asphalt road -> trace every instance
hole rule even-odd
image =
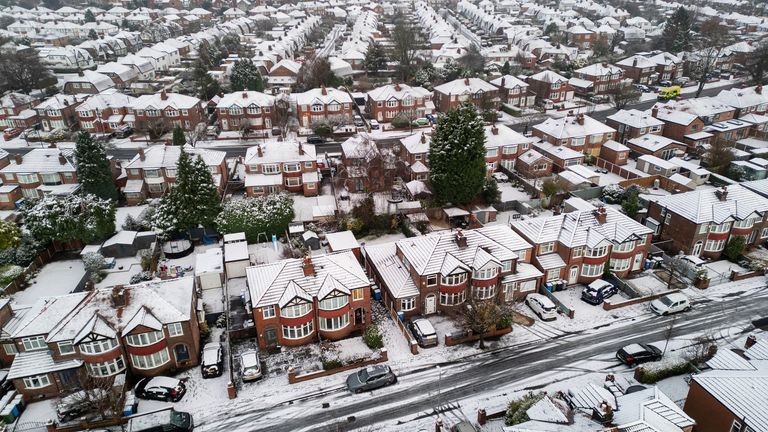
[[[645,314],[624,325],[604,326],[551,339],[502,348],[443,365],[442,381],[435,378],[435,368],[430,367],[401,376],[394,388],[358,395],[348,394],[340,387],[308,395],[303,399],[270,407],[236,406],[196,422],[202,430],[231,430],[242,429],[278,432],[318,430],[318,425],[331,421],[350,423],[350,427],[362,427],[396,419],[430,416],[436,405],[435,397],[440,386],[440,400],[445,403],[499,390],[506,386],[556,370],[562,370],[579,361],[598,358],[608,365],[617,366],[614,356],[616,350],[630,343],[664,340],[668,331],[668,324],[674,320],[673,337],[693,336],[733,328],[746,328],[752,321],[765,316],[768,302],[768,288],[763,288],[721,301],[703,300],[695,301],[692,311],[673,317],[658,317]],[[329,408],[321,409],[322,403],[330,403]],[[343,375],[338,382],[343,383]]]

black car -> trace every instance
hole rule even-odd
[[[307,143],[310,144],[323,144],[325,141],[325,139],[321,137],[317,136],[309,136],[307,139]]]
[[[662,356],[662,353],[660,349],[652,345],[646,344],[631,344],[622,348],[617,351],[616,356],[620,361],[631,367],[642,363],[661,360]]]
[[[151,399],[163,401],[169,401],[178,402],[186,392],[186,386],[184,381],[169,377],[161,376],[144,378],[137,383],[134,389],[136,397],[144,399]]]
[[[204,346],[202,354],[201,369],[203,378],[209,378],[221,376],[223,371],[223,357],[221,344],[216,342],[210,342]]]
[[[612,296],[618,292],[618,288],[606,281],[599,279],[592,282],[582,290],[581,299],[586,302],[593,305],[599,305],[607,298]]]

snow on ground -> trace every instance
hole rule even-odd
[[[668,283],[658,277],[652,272],[646,270],[641,276],[625,279],[625,282],[633,287],[644,296],[650,295],[668,290]]]
[[[759,276],[732,282],[728,282],[710,286],[703,290],[690,286],[682,291],[693,300],[700,299],[704,299],[716,301],[725,301],[732,297],[747,295],[752,295],[759,291],[763,291],[768,290],[768,277],[764,276]]]
[[[212,244],[208,245],[199,245],[195,247],[193,252],[188,255],[187,256],[175,259],[165,259],[164,262],[161,258],[160,265],[164,263],[170,266],[178,266],[184,269],[190,268],[193,270],[188,273],[190,274],[194,274],[194,266],[196,263],[196,255],[204,252],[208,249],[218,247],[220,246],[217,244]]]
[[[362,244],[371,245],[384,244],[401,240],[407,237],[403,234],[399,232],[398,233],[379,235],[370,235],[359,239],[359,243]]]
[[[147,205],[138,205],[140,206],[120,207],[116,207],[115,221],[115,225],[118,230],[121,230],[124,223],[129,214],[131,216],[135,219],[147,208]]]
[[[277,242],[277,247],[271,242],[261,242],[263,243],[248,244],[248,251],[252,262],[258,265],[259,264],[273,263],[280,260],[284,259],[283,253],[289,250],[289,245]]]
[[[327,195],[323,194],[315,197],[307,197],[296,195],[293,196],[293,207],[295,215],[294,222],[309,222],[317,219],[316,215],[319,216],[332,216],[337,207],[334,195]]]
[[[710,279],[715,279],[719,277],[729,277],[733,271],[738,272],[746,272],[749,270],[737,264],[731,262],[727,260],[719,260],[721,261],[716,261],[705,264],[704,265],[708,272]]]
[[[543,326],[566,332],[573,332],[622,323],[626,324],[647,313],[647,305],[643,303],[619,308],[609,311],[603,309],[602,305],[595,306],[580,300],[582,285],[576,285],[565,290],[552,293],[556,298],[570,309],[574,310],[574,318],[570,319],[563,315],[559,315],[556,321],[542,323],[536,318],[538,327]],[[627,298],[620,292],[611,297],[612,302]],[[536,317],[527,306],[523,306],[523,312],[532,317]]]
[[[515,187],[512,183],[504,182],[498,184],[499,190],[501,194],[500,198],[502,202],[518,201],[525,202],[529,201],[531,198],[530,194],[526,192],[524,188],[520,187]]]
[[[57,420],[56,409],[57,399],[48,399],[45,400],[28,403],[21,415],[9,430],[30,431],[45,431],[45,423],[49,420]]]
[[[125,284],[129,284],[131,276],[141,272],[140,260],[135,257],[127,257],[123,258],[117,258],[113,268],[105,270],[106,274],[105,278],[95,285],[98,288],[111,287],[116,285]]]
[[[54,261],[43,266],[33,278],[29,282],[29,286],[25,289],[13,295],[14,300],[18,303],[23,304],[31,304],[41,297],[48,296],[62,295],[70,293],[75,289],[85,273],[84,265],[81,259],[71,260]]]

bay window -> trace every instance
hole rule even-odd
[[[495,277],[498,273],[498,267],[492,266],[488,267],[478,270],[474,270],[473,274],[473,278],[476,279],[486,280]]]
[[[609,262],[609,268],[614,271],[623,271],[628,269],[630,265],[630,260],[629,258],[623,259],[615,259],[611,258]]]
[[[301,170],[301,166],[300,163],[285,163],[284,166],[284,172],[297,172]]]
[[[313,333],[313,321],[309,321],[301,325],[293,326],[282,326],[283,336],[287,339],[301,339],[310,335]]]
[[[160,351],[146,355],[137,355],[131,354],[131,362],[136,369],[152,369],[164,365],[170,361],[169,353],[167,348],[164,348]]]
[[[45,185],[58,185],[62,183],[60,175],[57,173],[44,173],[40,176],[42,176],[42,183]]]
[[[496,293],[496,285],[489,285],[491,286],[478,287],[474,287],[473,290],[474,298],[478,300],[484,300],[488,299],[493,298]]]
[[[117,339],[101,339],[103,340],[92,341],[79,344],[80,352],[87,354],[97,354],[109,351],[117,347]]]
[[[22,341],[25,351],[30,351],[42,349],[47,349],[47,345],[43,336],[34,336],[32,337],[23,338]]]
[[[462,291],[457,293],[440,293],[440,304],[446,306],[452,306],[461,304],[465,302],[465,293],[466,292]]]
[[[405,298],[401,299],[401,311],[409,311],[415,309],[416,301],[416,297],[407,297],[409,298]]]
[[[604,268],[604,263],[599,264],[582,264],[581,274],[584,276],[591,277],[602,275]]]
[[[95,377],[104,377],[111,376],[123,371],[125,368],[125,364],[122,356],[117,357],[117,358],[103,362],[97,363],[86,363],[89,375]]]
[[[153,332],[148,332],[126,336],[127,344],[133,346],[138,347],[151,345],[156,343],[159,341],[164,339],[163,331],[151,331]]]
[[[747,219],[739,221],[735,221],[733,227],[736,228],[740,229],[751,228],[754,224],[754,219],[750,218]]]
[[[709,232],[712,233],[725,233],[729,231],[730,227],[730,222],[726,222],[718,225],[711,224],[709,228]]]
[[[441,280],[441,284],[445,286],[454,286],[462,284],[466,282],[467,276],[465,272],[460,274],[450,275],[446,276],[442,276]]]
[[[626,252],[630,251],[634,249],[635,243],[634,241],[627,241],[629,242],[624,242],[613,246],[613,252]]]
[[[38,181],[38,175],[33,173],[20,173],[18,174],[17,175],[18,183],[21,184],[30,184],[37,183]]]
[[[319,302],[319,308],[322,310],[335,310],[347,305],[349,301],[348,296],[342,293],[336,293],[336,295],[327,297]]]
[[[305,302],[301,303],[295,304],[281,308],[281,316],[288,318],[294,318],[304,316],[308,314],[312,309],[311,303]]]
[[[726,242],[725,238],[720,240],[709,240],[705,243],[704,250],[708,252],[718,252],[723,250],[725,246]]]
[[[601,247],[593,248],[587,248],[586,255],[588,257],[602,257],[606,255],[608,250],[608,246],[599,246]]]
[[[280,168],[278,164],[265,164],[263,165],[262,166],[262,173],[267,174],[273,174],[278,173],[280,172]]]
[[[330,318],[319,318],[320,325],[320,329],[326,331],[334,331],[342,329],[348,326],[349,322],[349,317],[346,313],[338,317]]]

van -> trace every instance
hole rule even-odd
[[[192,415],[186,412],[177,411],[172,408],[167,408],[161,410],[145,414],[137,414],[129,419],[126,430],[128,432],[183,432],[192,431],[194,428]]]
[[[411,330],[419,345],[424,348],[438,345],[438,340],[436,332],[429,320],[423,318],[412,319],[410,324]]]
[[[679,96],[681,92],[680,86],[670,86],[668,87],[661,88],[658,95],[658,99],[666,101],[673,99]]]

